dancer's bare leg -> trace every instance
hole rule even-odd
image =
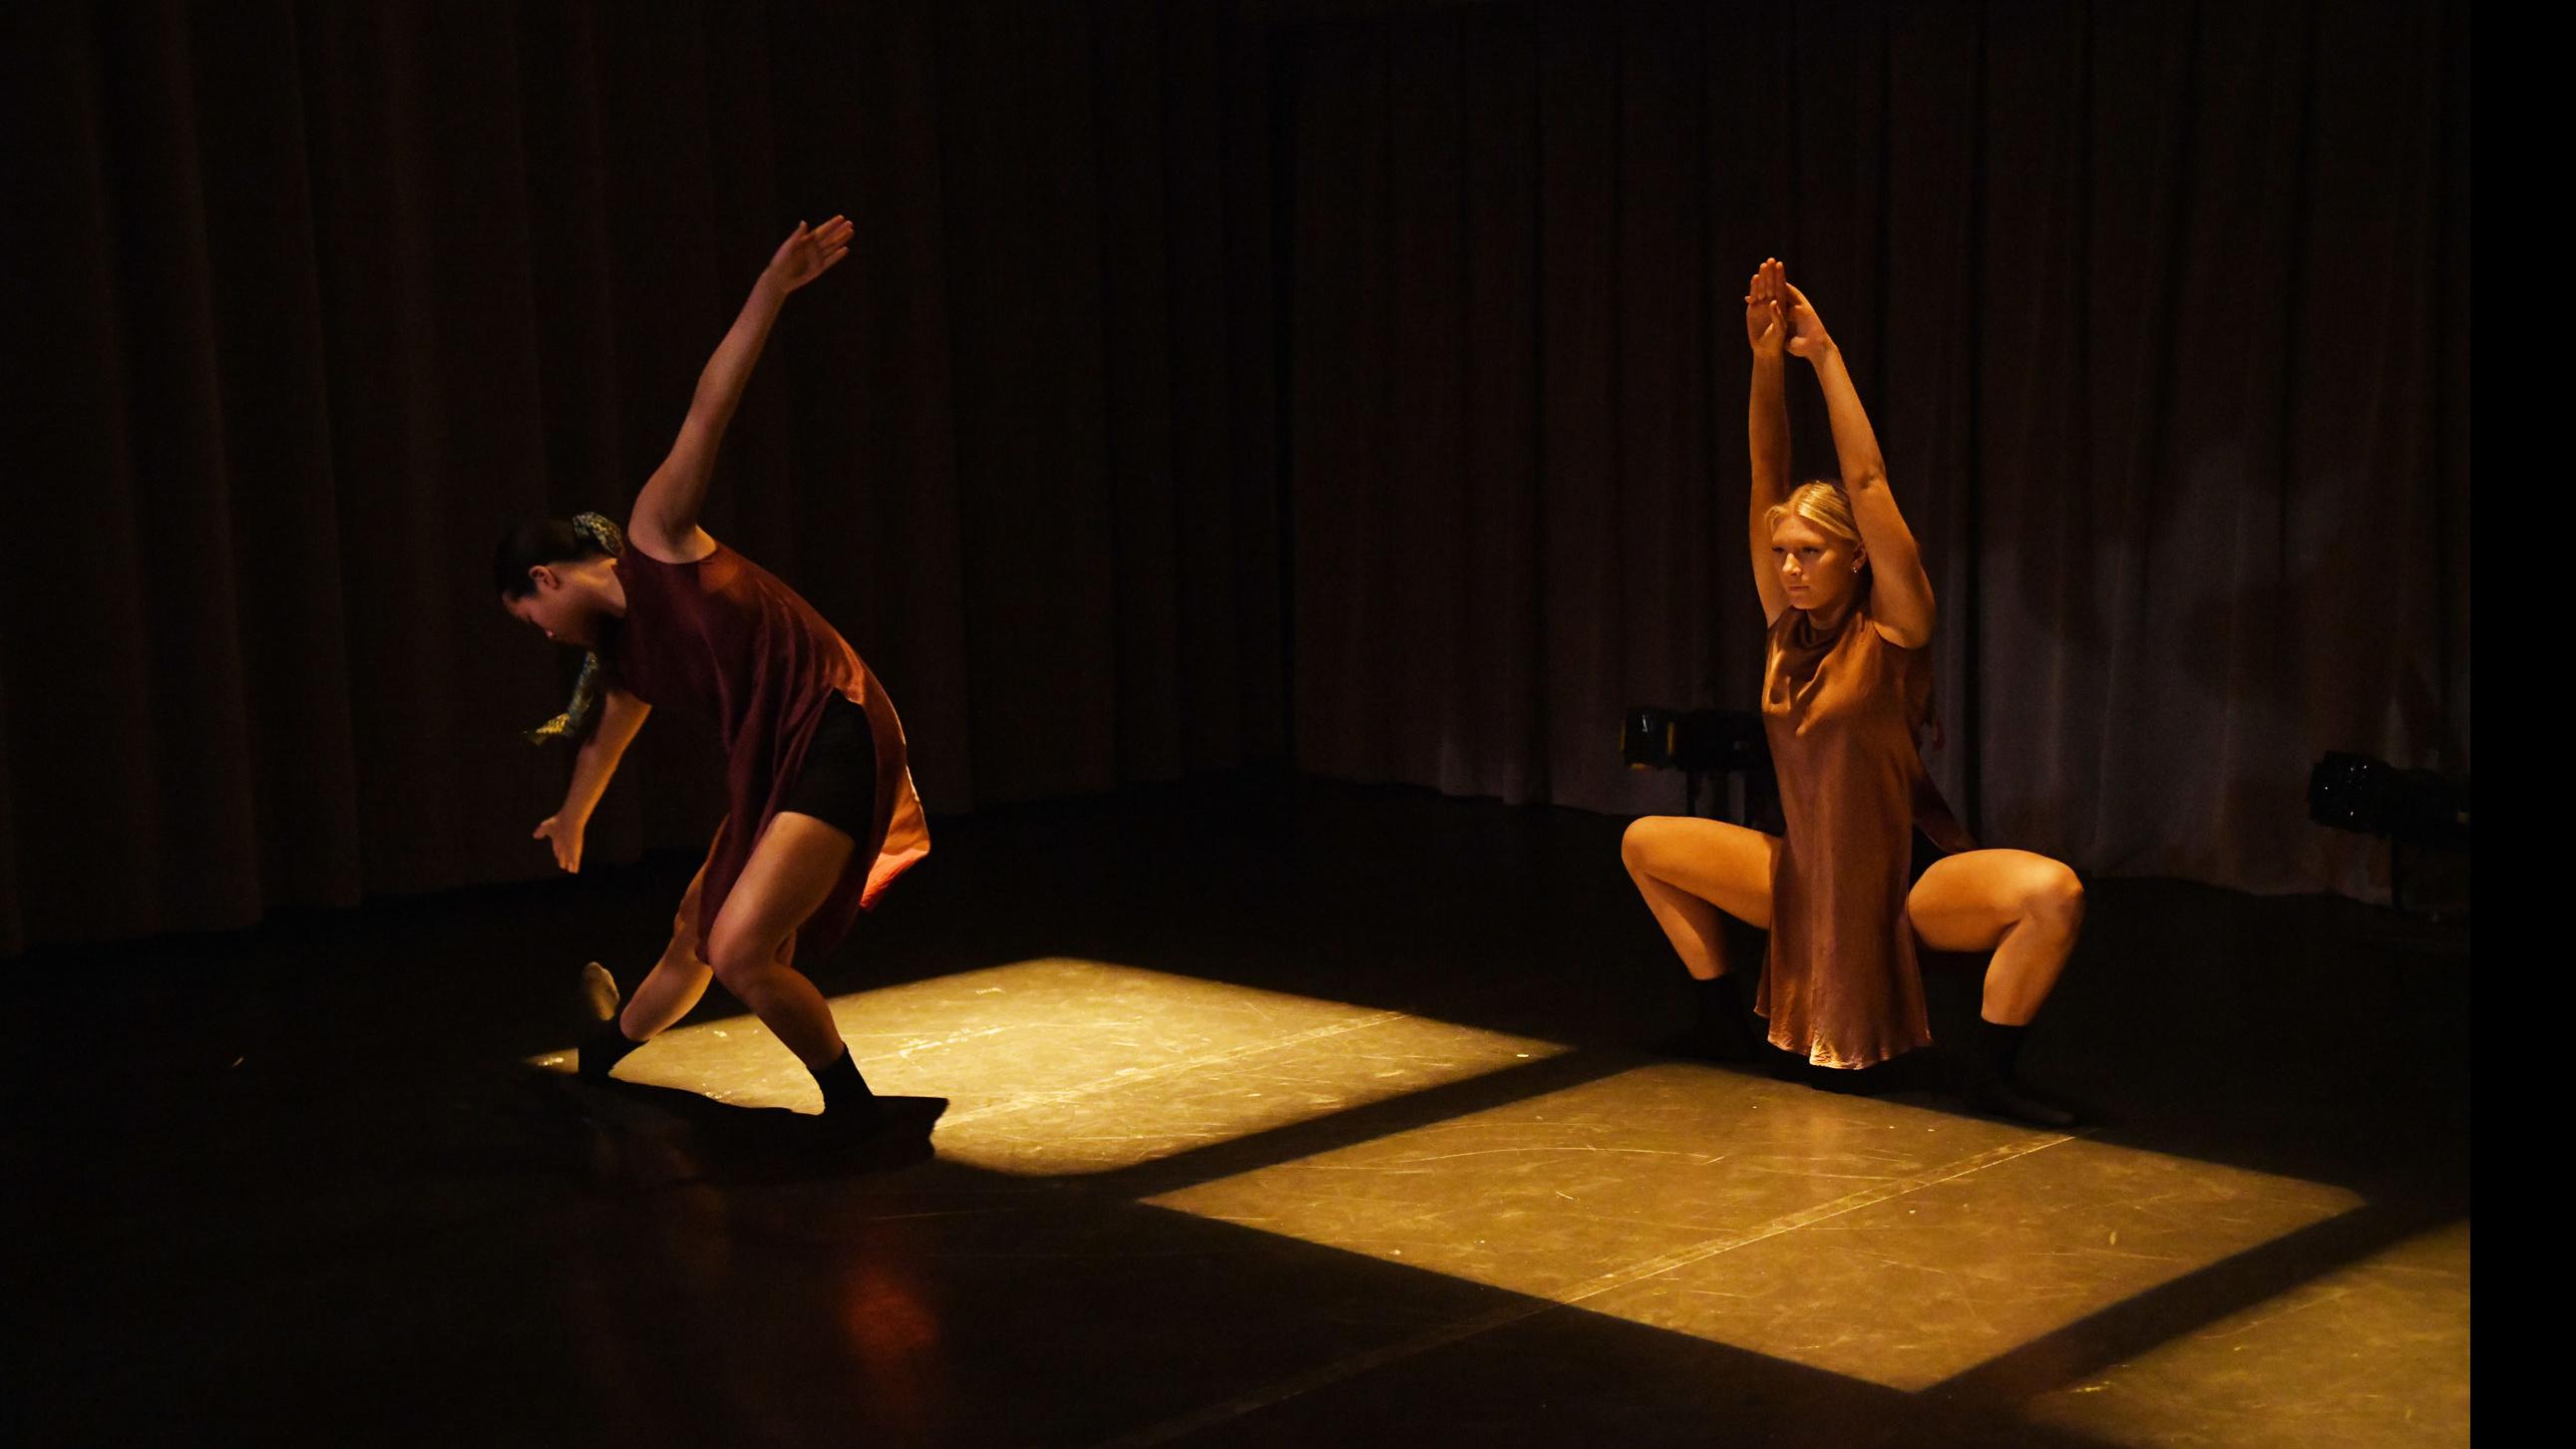
[[[1622,862],[1691,976],[1709,981],[1727,973],[1721,912],[1765,930],[1770,925],[1772,876],[1780,841],[1775,837],[1729,823],[1692,817],[1643,817],[1631,823],[1622,839]]]
[[[1930,865],[1909,896],[1908,914],[1921,941],[1935,950],[1963,953],[1993,952],[1982,987],[1981,1017],[1998,1025],[2025,1026],[2032,1020],[2057,981],[2078,938],[2084,914],[2084,889],[2072,870],[2052,858],[2025,851],[1992,849],[1950,855]]]
[[[1631,823],[1622,840],[1622,862],[1693,981],[1698,1010],[1694,1026],[1671,1047],[1685,1055],[1720,1061],[1743,1061],[1757,1054],[1762,1032],[1748,1015],[1750,1002],[1740,991],[1726,957],[1723,917],[1730,915],[1767,929],[1771,916],[1771,884],[1779,840],[1741,826],[1693,817],[1646,817]]]
[[[2058,980],[2079,936],[2084,910],[2084,889],[2072,870],[2054,859],[2021,850],[1979,850],[1948,856],[1930,866],[1909,895],[1908,914],[1921,941],[1938,951],[1993,952],[1983,985],[1977,1057],[1982,1071],[1973,1098],[1979,1108],[2036,1125],[2063,1127],[2074,1124],[2073,1114],[2022,1087],[2015,1068],[2023,1034]]]
[[[715,976],[812,1070],[820,1071],[844,1055],[845,1049],[825,999],[808,978],[792,966],[795,932],[838,884],[856,846],[849,834],[819,819],[794,812],[774,815],[709,931],[707,956]]]
[[[697,918],[705,870],[703,865],[686,890],[674,920],[673,933],[662,956],[625,1005],[619,1019],[620,1030],[630,1041],[646,1041],[679,1021],[698,1003],[715,974],[701,954],[697,928]]]

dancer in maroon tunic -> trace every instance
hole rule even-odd
[[[2084,890],[2065,864],[2027,851],[1976,848],[1942,801],[1921,760],[1916,734],[1930,723],[1933,589],[1892,493],[1874,433],[1838,349],[1809,301],[1771,259],[1753,276],[1744,302],[1754,366],[1749,408],[1752,564],[1768,627],[1762,712],[1787,826],[1783,837],[1689,816],[1638,819],[1623,838],[1623,862],[1701,993],[1694,1051],[1726,1059],[1751,1053],[1723,937],[1721,911],[1772,933],[1753,1003],[1771,1044],[1822,1068],[1863,1069],[1931,1042],[1915,948],[1992,953],[1983,986],[1975,1105],[2034,1125],[2069,1126],[2071,1115],[2020,1085],[2015,1066],[2023,1034],[2060,974],[2080,930]],[[1826,397],[1842,479],[1791,488],[1784,354],[1810,362]]]
[[[681,904],[668,949],[620,1011],[613,979],[594,964],[584,974],[599,1025],[579,1050],[581,1074],[600,1078],[635,1047],[680,1019],[720,979],[817,1077],[830,1123],[865,1130],[878,1110],[817,988],[791,964],[796,949],[826,953],[890,882],[930,849],[923,811],[909,773],[903,728],[882,686],[841,636],[786,584],[709,535],[698,523],[720,439],[786,297],[844,258],[852,226],[838,217],[816,229],[801,224],[775,255],[702,375],[675,445],[640,493],[624,535],[600,515],[523,525],[503,541],[495,570],[505,609],[553,639],[591,650],[573,708],[533,734],[542,738],[580,735],[595,705],[599,718],[581,745],[563,808],[536,828],[565,870],[578,870],[585,826],[621,756],[653,707],[677,708],[716,727],[727,753],[728,813]]]

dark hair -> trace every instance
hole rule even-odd
[[[500,593],[507,599],[525,598],[535,591],[530,569],[609,554],[607,550],[577,531],[570,520],[542,518],[523,521],[505,531],[495,553],[495,582]]]

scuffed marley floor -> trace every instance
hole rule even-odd
[[[2469,966],[2465,937],[2329,898],[2259,900],[2172,882],[2094,882],[2087,939],[2030,1045],[2027,1074],[2097,1109],[2071,1136],[1967,1116],[1947,1093],[1958,1062],[1938,1047],[1874,1097],[1656,1054],[1689,1007],[1684,985],[1617,865],[1617,819],[1314,783],[1238,779],[939,822],[937,852],[817,975],[872,1084],[915,1101],[911,1138],[855,1153],[814,1139],[811,1079],[721,993],[594,1095],[560,1078],[572,969],[596,955],[629,986],[652,958],[692,862],[671,857],[546,884],[279,919],[248,933],[20,961],[11,1019],[13,1441],[702,1444],[2435,1446],[2469,1438]],[[1959,1041],[1974,1007],[1969,967],[1934,964],[1935,1031]]]

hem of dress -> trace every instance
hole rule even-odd
[[[1881,1064],[1933,1045],[1929,1037],[1875,1056],[1857,1056],[1819,1055],[1819,1045],[1811,1042],[1804,1046],[1793,1040],[1783,1040],[1777,1032],[1765,1033],[1769,1044],[1783,1051],[1802,1056],[1809,1065],[1836,1070],[1861,1070]]]
[[[881,895],[903,875],[926,858],[930,851],[929,846],[923,845],[897,856],[880,855],[867,883],[862,887],[857,908],[862,912],[872,911]]]

